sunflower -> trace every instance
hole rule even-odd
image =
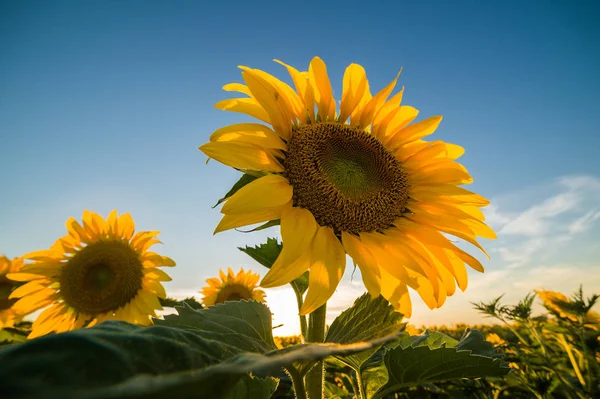
[[[224,215],[214,232],[280,219],[283,250],[260,284],[264,287],[280,286],[310,270],[309,287],[300,314],[310,313],[325,303],[335,290],[344,272],[347,253],[360,269],[366,289],[374,297],[381,294],[399,311],[409,318],[412,308],[408,288],[414,289],[431,309],[441,306],[447,297],[455,292],[456,284],[463,291],[468,284],[465,264],[483,273],[483,267],[478,260],[452,243],[445,234],[457,236],[484,251],[476,237],[495,238],[495,234],[484,222],[484,216],[479,208],[490,204],[485,198],[461,187],[473,181],[467,170],[455,160],[465,152],[461,146],[440,141],[423,140],[435,131],[442,119],[437,115],[412,124],[419,112],[411,106],[400,105],[404,89],[390,97],[400,73],[389,85],[373,96],[363,67],[352,63],[344,72],[340,107],[338,111],[325,63],[316,56],[304,72],[276,60],[288,70],[296,90],[264,71],[241,66],[244,84],[234,83],[224,86],[224,90],[244,93],[247,97],[224,100],[215,105],[217,109],[244,113],[265,123],[240,123],[217,129],[200,149],[210,158],[254,176],[260,176],[228,198],[221,210]]]
[[[579,310],[577,304],[573,302],[562,293],[549,290],[533,290],[540,298],[546,308],[554,313],[561,318],[570,320],[576,323],[580,321]],[[600,326],[600,314],[588,309],[583,316],[583,322],[585,326],[593,329],[598,330]]]
[[[34,262],[24,265],[20,272],[7,275],[10,279],[27,283],[12,292],[10,298],[20,298],[13,306],[13,310],[26,314],[48,307],[35,319],[29,339],[53,332],[64,332],[85,326],[89,327],[108,319],[122,320],[141,325],[152,325],[151,316],[156,317],[155,310],[162,309],[158,299],[167,297],[160,281],[171,281],[170,277],[157,267],[162,266],[175,266],[175,262],[169,258],[149,251],[150,246],[160,242],[156,237],[160,233],[156,231],[139,232],[134,235],[134,222],[129,213],[118,216],[116,211],[112,211],[106,220],[97,214],[86,210],[83,214],[83,223],[79,224],[73,217],[66,222],[68,234],[56,241],[50,249],[32,252],[23,257]]]
[[[210,278],[206,280],[208,285],[202,289],[203,299],[204,306],[211,306],[228,301],[247,300],[253,299],[262,302],[266,299],[264,291],[257,288],[257,284],[260,278],[259,275],[250,271],[244,271],[243,267],[236,275],[229,267],[227,275],[221,270],[219,272],[220,278]]]
[[[7,278],[7,274],[19,271],[23,264],[22,258],[15,258],[11,260],[5,256],[0,256],[0,330],[7,327],[11,327],[22,318],[23,315],[15,312],[13,305],[15,301],[9,298],[12,291],[16,288],[17,284]]]

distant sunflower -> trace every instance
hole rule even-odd
[[[55,242],[50,249],[29,253],[23,258],[35,261],[24,266],[19,273],[12,273],[8,275],[11,280],[28,282],[11,293],[11,298],[21,298],[12,306],[16,311],[27,314],[48,306],[34,321],[29,339],[53,332],[62,332],[84,327],[89,327],[108,319],[122,320],[141,325],[152,325],[151,316],[156,317],[155,310],[162,309],[158,299],[167,297],[160,281],[171,281],[170,277],[157,267],[164,266],[175,266],[175,261],[148,250],[151,246],[160,242],[156,237],[160,233],[156,231],[139,232],[134,235],[134,221],[128,213],[118,216],[116,211],[112,211],[106,220],[96,213],[84,211],[82,226],[72,217],[66,223],[68,234]]]
[[[483,268],[479,261],[450,242],[442,233],[450,234],[469,242],[485,252],[476,237],[495,238],[495,233],[483,222],[484,216],[479,208],[489,204],[488,200],[459,186],[474,181],[467,170],[455,160],[465,152],[460,146],[439,141],[428,142],[422,139],[434,132],[442,119],[440,115],[413,123],[419,111],[410,106],[400,106],[403,90],[388,99],[398,78],[372,97],[364,68],[352,63],[344,73],[340,108],[338,112],[325,63],[315,56],[306,73],[276,60],[288,70],[296,89],[260,70],[240,66],[245,84],[234,83],[224,86],[224,90],[241,92],[248,97],[225,100],[214,105],[219,109],[244,113],[270,125],[251,123],[236,124],[217,129],[200,149],[211,158],[242,171],[258,171],[263,175],[240,189],[225,202],[221,211],[224,216],[214,232],[280,219],[283,251],[261,283],[264,288],[286,284],[310,269],[309,288],[300,314],[308,314],[324,304],[334,292],[344,272],[347,253],[360,269],[366,288],[374,298],[380,294],[406,316],[410,316],[412,309],[407,287],[414,288],[430,308],[438,308],[455,290],[455,281],[463,291],[467,285],[466,264],[483,273]]]
[[[235,275],[231,268],[228,268],[227,276],[221,269],[219,272],[221,278],[210,278],[206,280],[208,285],[202,289],[203,299],[204,306],[211,306],[228,301],[247,300],[253,299],[262,302],[265,300],[265,294],[263,290],[257,288],[257,284],[260,278],[258,274],[249,271],[245,272],[243,268]]]
[[[574,303],[562,293],[549,290],[533,290],[540,298],[547,309],[551,311],[559,317],[564,319],[568,319],[576,323],[580,321],[580,317],[578,313],[577,305]],[[583,322],[585,326],[597,330],[600,328],[600,314],[588,309],[583,316]]]
[[[9,327],[13,327],[15,322],[19,322],[23,315],[15,312],[13,306],[16,301],[8,298],[17,285],[14,281],[9,280],[6,275],[10,273],[18,272],[23,265],[23,260],[20,258],[14,258],[11,260],[5,256],[0,256],[0,330]]]

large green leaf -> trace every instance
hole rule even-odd
[[[255,301],[232,301],[210,307],[206,309],[196,310],[185,304],[181,307],[176,307],[178,314],[167,315],[164,320],[156,320],[156,324],[188,328],[203,332],[203,336],[219,339],[225,342],[229,342],[233,345],[237,345],[240,339],[241,349],[248,351],[261,352],[276,349],[272,334],[272,319],[270,310],[262,303]]]
[[[386,335],[395,332],[401,331],[404,326],[401,322],[403,316],[399,313],[395,312],[394,308],[381,296],[374,299],[367,292],[355,301],[353,306],[341,313],[334,321],[328,330],[325,342],[340,343],[349,343],[366,341]],[[341,358],[340,360],[358,372],[362,365],[380,348],[374,348],[369,351],[364,351],[358,354]]]
[[[253,247],[237,248],[247,254],[262,265],[270,269],[282,250],[282,244],[278,242],[278,240],[274,238],[267,238],[267,242],[257,246]],[[308,271],[301,276],[290,283],[298,295],[302,296],[308,287]]]
[[[261,399],[269,399],[277,389],[278,385],[278,380],[272,377],[262,378],[247,375],[237,382],[231,391],[228,392],[224,397],[224,399],[240,399],[244,398]]]
[[[404,387],[418,385],[456,378],[473,378],[505,376],[511,370],[493,348],[492,344],[486,341],[481,333],[476,330],[467,330],[459,342],[440,333],[428,332],[421,337],[412,337],[408,340],[402,340],[401,344],[385,354],[385,364],[388,371],[388,383],[375,397],[381,398]],[[413,341],[407,345],[409,341]]]
[[[265,305],[255,302],[230,302],[203,310],[194,310],[187,306],[176,308],[181,314],[167,316],[167,320],[154,327],[141,327],[118,321],[109,321],[93,327],[44,337],[0,349],[0,398],[8,398],[124,399],[143,398],[155,398],[159,399],[239,397],[247,393],[251,397],[266,397],[276,388],[272,376],[279,376],[282,368],[307,367],[330,355],[349,355],[378,346],[396,337],[385,337],[379,340],[348,345],[322,344],[301,345],[280,350],[271,350],[274,346],[269,328],[271,323],[269,310]],[[259,379],[248,380],[248,372]]]

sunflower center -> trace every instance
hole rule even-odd
[[[402,169],[400,162],[375,137],[360,129],[337,123],[316,123],[302,126],[295,131],[288,145],[288,152],[284,164],[287,177],[293,187],[293,198],[294,206],[303,207],[310,211],[321,226],[329,226],[338,234],[344,231],[356,234],[361,232],[380,231],[392,226],[395,220],[404,213],[408,198],[408,186],[406,174]]]
[[[12,283],[4,277],[0,275],[0,311],[10,308],[16,301],[16,299],[9,299],[13,287],[13,283]]]
[[[74,255],[63,268],[60,278],[60,286],[61,294],[67,304],[79,312],[92,315],[116,311],[131,301],[142,287],[143,269],[137,253],[126,242],[116,241],[99,241],[88,245]]]
[[[241,284],[232,284],[230,285],[225,285],[220,291],[215,302],[216,304],[221,303],[228,301],[248,300],[252,298],[252,294],[250,290],[245,286]]]

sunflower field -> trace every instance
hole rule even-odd
[[[198,288],[202,300],[170,298],[162,283],[172,280],[167,270],[177,265],[173,259],[155,252],[160,231],[137,231],[131,214],[114,211],[105,216],[86,210],[80,219],[68,218],[65,233],[48,248],[0,260],[0,398],[170,398],[450,398],[600,398],[599,336],[600,316],[592,310],[599,296],[585,298],[581,290],[569,298],[558,292],[538,291],[515,305],[502,305],[501,298],[473,305],[500,325],[417,330],[404,321],[413,315],[413,300],[423,301],[432,310],[443,306],[447,298],[467,289],[468,268],[484,273],[483,263],[463,248],[469,244],[489,258],[479,238],[496,239],[496,234],[486,223],[482,209],[490,204],[486,198],[463,187],[473,182],[471,174],[457,161],[465,151],[460,145],[429,139],[443,119],[433,115],[415,123],[419,110],[403,103],[404,89],[394,91],[400,73],[384,88],[372,92],[364,67],[353,63],[344,70],[341,97],[336,101],[325,62],[315,56],[304,71],[276,60],[289,75],[294,87],[261,70],[240,66],[243,83],[226,83],[223,90],[241,95],[216,102],[216,109],[242,113],[255,120],[221,127],[199,149],[205,156],[240,172],[239,179],[218,202],[222,216],[214,233],[241,228],[277,230],[280,238],[270,238],[260,245],[237,248],[266,269],[264,277],[249,270],[227,268]],[[298,317],[301,333],[298,337],[275,337],[271,311],[263,289],[290,285],[298,302],[288,311]],[[327,305],[346,271],[348,257],[360,272],[365,293],[326,326]],[[533,317],[532,304],[537,294],[549,313]],[[162,307],[173,307],[176,313],[161,315]]]

